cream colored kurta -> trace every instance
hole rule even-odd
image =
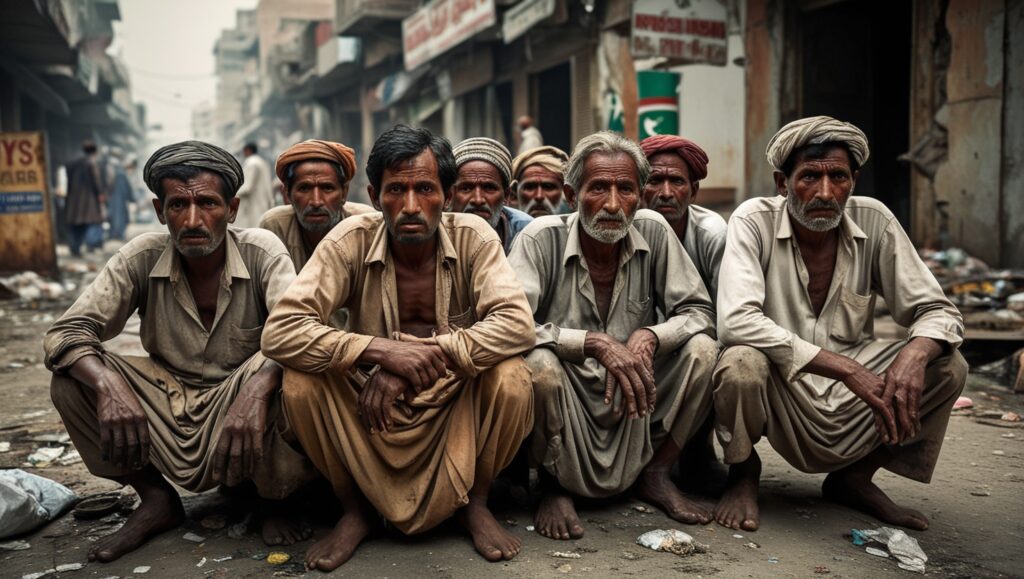
[[[685,250],[699,273],[702,280],[711,297],[713,303],[716,299],[720,267],[726,244],[727,228],[726,222],[717,212],[692,204],[688,208],[688,222],[685,235],[682,241]]]
[[[947,298],[891,212],[879,200],[851,196],[839,227],[840,239],[833,277],[821,315],[814,314],[807,288],[808,272],[794,237],[784,196],[750,199],[734,211],[729,223],[727,245],[721,268],[718,307],[719,337],[728,348],[723,354],[715,377],[717,429],[729,463],[744,459],[764,429],[775,448],[793,464],[804,471],[831,471],[866,455],[879,444],[869,407],[840,381],[802,372],[804,367],[823,349],[850,357],[879,375],[889,366],[907,341],[876,339],[873,332],[874,304],[880,295],[896,321],[909,329],[910,338],[927,337],[949,345],[952,353],[931,365],[922,402],[924,427],[918,441],[927,443],[930,452],[905,453],[905,464],[889,468],[922,481],[930,477],[953,399],[962,387],[966,368],[956,349],[963,341],[963,318]],[[756,359],[762,354],[771,362],[771,372]],[[759,387],[740,387],[736,383],[751,384],[761,380]]]
[[[267,211],[274,206],[273,177],[269,164],[257,154],[253,154],[243,160],[242,164],[244,173],[243,183],[236,194],[240,201],[234,225],[240,228],[252,228],[257,227],[261,216]]]
[[[594,289],[581,248],[579,214],[547,216],[534,220],[518,237],[508,258],[524,286],[537,326],[537,350],[528,357],[534,373],[537,402],[537,424],[532,445],[533,461],[546,467],[568,491],[587,496],[604,496],[626,490],[650,459],[658,443],[670,434],[681,447],[710,411],[710,373],[716,360],[714,310],[698,273],[664,218],[656,212],[640,209],[623,243],[607,318],[600,318]],[[624,343],[635,330],[648,327],[658,338],[655,365],[658,400],[654,413],[635,421],[613,412],[612,406],[603,404],[606,370],[596,359],[585,356],[584,343],[588,331],[605,333]],[[683,346],[702,333],[707,339],[691,352],[683,352]],[[615,405],[622,403],[617,392]],[[543,355],[546,349],[556,356]]]
[[[259,227],[271,231],[284,243],[293,262],[296,272],[301,271],[310,258],[312,251],[308,250],[301,234],[301,226],[296,217],[294,207],[290,205],[282,205],[273,208],[263,214],[259,222]],[[342,208],[342,220],[354,215],[371,213],[375,211],[371,206],[355,202],[346,202]]]
[[[529,372],[519,355],[534,344],[534,329],[525,295],[504,255],[500,239],[487,222],[470,215],[443,213],[439,229],[435,288],[437,335],[424,341],[440,346],[457,368],[411,401],[398,401],[396,427],[390,432],[370,435],[359,421],[357,395],[372,368],[357,366],[357,360],[373,338],[416,339],[401,335],[395,272],[383,216],[377,212],[348,218],[327,235],[272,313],[263,336],[263,352],[285,366],[285,408],[307,453],[340,494],[346,492],[353,481],[377,510],[406,534],[431,528],[468,502],[468,492],[477,476],[492,477],[510,462],[533,422]],[[351,312],[348,331],[327,324],[332,313],[343,306]]]
[[[259,341],[268,313],[294,278],[293,267],[283,246],[269,231],[230,229],[226,237],[226,259],[217,300],[216,316],[210,330],[203,326],[178,255],[168,233],[145,233],[124,245],[71,307],[49,330],[44,338],[45,364],[55,373],[54,398],[75,444],[90,470],[102,476],[117,476],[125,471],[100,460],[94,394],[65,374],[83,356],[97,355],[123,376],[138,396],[149,419],[153,444],[150,459],[167,478],[184,488],[199,492],[215,485],[212,479],[212,454],[220,433],[220,421],[245,381],[262,368],[266,360],[259,350]],[[287,482],[298,475],[303,460],[281,440],[275,423],[276,403],[270,412],[263,470],[281,467],[285,474],[281,480],[273,480],[273,473],[265,472],[264,481],[257,480],[270,495],[284,495],[295,487]],[[149,358],[119,356],[105,351],[101,343],[120,334],[130,316],[137,311],[141,320],[140,337]]]

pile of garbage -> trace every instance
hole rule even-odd
[[[24,301],[53,300],[60,299],[75,288],[73,283],[69,287],[58,282],[45,279],[35,272],[31,271],[26,271],[7,277],[0,277],[0,299],[20,299]]]
[[[1024,330],[1024,270],[993,270],[984,262],[959,248],[951,248],[943,251],[924,249],[919,250],[921,257],[940,283],[949,298],[964,314],[965,324],[970,328],[1014,332]]]

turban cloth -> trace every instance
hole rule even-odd
[[[840,121],[828,116],[817,116],[797,120],[786,125],[775,134],[769,142],[766,151],[767,160],[776,170],[780,170],[795,150],[805,146],[833,142],[839,142],[845,144],[857,165],[862,167],[868,159],[869,153],[867,138],[861,130],[852,124]]]
[[[344,172],[346,183],[354,177],[356,170],[355,153],[353,149],[340,143],[315,139],[311,139],[295,144],[283,152],[277,159],[275,170],[276,175],[282,182],[286,182],[286,174],[288,167],[294,163],[313,160],[321,160],[336,163],[341,166]]]
[[[221,175],[229,189],[230,197],[235,194],[244,181],[243,169],[235,157],[220,147],[208,143],[192,140],[165,146],[154,152],[145,165],[143,173],[146,184],[153,193],[157,194],[165,171],[170,167],[178,165],[188,166],[215,172]]]
[[[482,137],[465,139],[452,150],[458,167],[470,161],[479,160],[487,162],[496,167],[503,178],[506,185],[510,184],[512,180],[512,165],[511,154],[505,146],[493,139]]]
[[[569,157],[564,151],[552,146],[542,146],[527,150],[516,156],[512,163],[512,174],[517,181],[524,170],[530,166],[539,165],[553,172],[564,176],[565,165],[568,161]]]
[[[707,177],[707,167],[709,160],[705,151],[693,141],[673,135],[656,135],[644,139],[640,142],[640,146],[648,160],[656,154],[666,152],[675,152],[684,160],[689,169],[691,181],[699,181]]]

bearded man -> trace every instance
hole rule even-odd
[[[860,169],[869,157],[868,140],[859,128],[824,115],[793,121],[771,139],[767,150],[778,196],[750,199],[739,206],[730,219],[718,301],[719,336],[726,346],[714,375],[716,430],[730,468],[730,485],[715,510],[716,521],[727,527],[752,531],[759,526],[757,495],[761,464],[754,446],[765,433],[773,448],[792,466],[804,472],[828,473],[822,488],[823,497],[863,511],[888,524],[923,530],[929,525],[924,514],[895,504],[871,480],[880,467],[922,483],[931,479],[951,410],[966,380],[967,364],[956,348],[963,342],[962,316],[946,297],[891,211],[875,199],[852,196]],[[875,303],[880,295],[896,322],[910,329],[908,340],[878,339],[873,330]]]
[[[710,376],[717,358],[712,304],[700,277],[666,221],[658,213],[638,208],[650,167],[638,145],[607,130],[581,139],[568,163],[564,194],[577,213],[537,218],[522,232],[509,258],[526,291],[537,328],[536,348],[526,359],[533,373],[536,421],[529,449],[532,463],[540,469],[544,496],[535,517],[537,531],[552,539],[580,538],[585,531],[575,510],[573,496],[604,497],[621,493],[633,486],[640,497],[663,509],[673,518],[686,523],[710,522],[710,513],[685,497],[667,476],[681,449],[703,422],[711,408]]]
[[[520,355],[535,342],[527,300],[506,259],[497,233],[478,217],[441,212],[458,174],[449,142],[425,130],[398,125],[379,136],[367,161],[368,195],[381,213],[364,214],[344,221],[327,235],[274,311],[263,336],[264,353],[288,367],[284,379],[285,408],[301,444],[321,473],[330,481],[345,510],[334,530],[306,553],[306,566],[330,572],[348,560],[369,531],[372,508],[403,533],[422,533],[454,515],[468,531],[478,552],[491,562],[515,557],[522,542],[494,519],[486,504],[493,477],[510,463],[532,424],[533,410],[529,371]],[[347,331],[330,326],[329,317],[341,306],[352,312]]]
[[[521,152],[512,162],[513,191],[519,207],[534,218],[546,215],[565,213],[563,192],[565,165],[568,161],[568,156],[564,151],[552,146],[542,146]]]
[[[315,474],[308,462],[281,437],[288,429],[278,403],[282,369],[259,352],[260,335],[268,313],[294,278],[294,269],[280,240],[260,229],[229,229],[240,203],[235,194],[243,180],[243,170],[231,154],[215,146],[191,140],[157,149],[144,168],[145,181],[156,197],[152,205],[169,233],[146,233],[125,244],[44,338],[45,363],[52,372],[51,396],[72,440],[91,473],[134,488],[142,502],[121,529],[97,542],[89,552],[90,560],[111,561],[141,546],[150,538],[183,522],[184,510],[174,484],[194,493],[251,479],[262,497],[284,498]],[[128,318],[137,312],[141,320],[140,338],[149,357],[122,356],[106,351],[102,343],[120,334]],[[291,542],[303,538],[294,528],[285,529],[279,520],[267,519],[263,538],[269,543]]]
[[[511,199],[512,164],[511,155],[505,146],[490,138],[477,137],[464,140],[453,149],[458,171],[458,175],[448,205],[450,211],[474,214],[484,219],[498,234],[506,254],[510,251],[514,239],[532,219],[528,214],[505,205],[506,199]]]

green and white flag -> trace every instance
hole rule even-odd
[[[678,90],[681,79],[681,73],[659,71],[639,71],[637,75],[638,85],[638,131],[640,140],[653,135],[676,135],[679,131],[679,119]]]

